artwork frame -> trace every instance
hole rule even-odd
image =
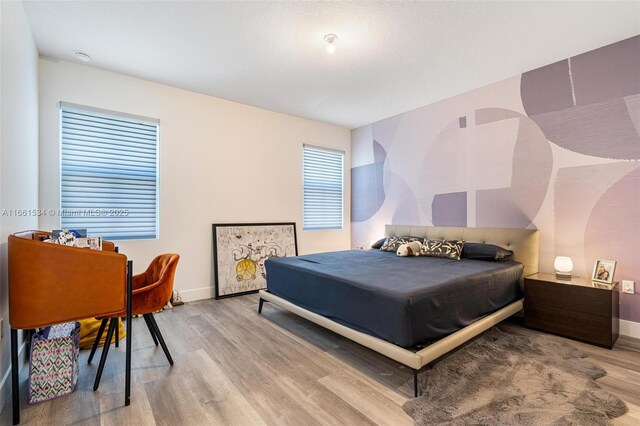
[[[615,272],[616,264],[617,262],[614,260],[609,260],[599,259],[595,261],[592,277],[592,281],[604,283],[608,284],[612,284]]]
[[[213,263],[213,276],[216,300],[231,297],[255,293],[266,288],[266,271],[263,264],[270,257],[285,257],[298,255],[296,222],[274,222],[272,223],[221,223],[212,225]]]

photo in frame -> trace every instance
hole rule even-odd
[[[279,257],[297,256],[297,239],[295,222],[285,223],[212,224],[213,242],[213,272],[215,287],[215,299],[253,293],[266,288],[266,271],[264,263],[268,258]]]
[[[596,260],[592,276],[592,281],[604,283],[608,284],[612,284],[616,266],[616,260]]]

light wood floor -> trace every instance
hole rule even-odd
[[[26,367],[21,374],[22,424],[117,425],[198,425],[202,424],[233,425],[269,424],[278,425],[356,424],[411,425],[413,420],[402,411],[402,404],[412,396],[412,389],[404,383],[412,376],[410,370],[373,352],[267,303],[261,316],[257,315],[257,297],[252,295],[218,301],[208,300],[191,303],[160,313],[156,317],[176,363],[170,368],[160,348],[155,347],[142,319],[134,319],[133,340],[132,405],[124,408],[124,345],[111,349],[99,391],[91,391],[97,363],[86,365],[88,351],[81,352],[79,381],[75,392],[69,396],[31,406],[27,404]],[[605,388],[617,394],[627,402],[631,412],[616,420],[614,424],[640,424],[640,341],[622,336],[613,351],[573,342],[608,371],[608,375],[597,381]],[[521,334],[535,333],[520,326],[517,320],[510,320],[501,326]],[[10,401],[0,415],[1,424],[11,424]]]

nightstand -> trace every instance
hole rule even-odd
[[[619,296],[618,281],[611,285],[596,283],[584,278],[573,278],[569,280],[556,279],[554,274],[539,274],[530,275],[524,279],[524,298],[525,326],[542,331],[551,333],[611,349],[617,340],[619,331]]]

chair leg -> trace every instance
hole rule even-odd
[[[90,364],[91,363],[98,346],[103,333],[109,319],[105,318],[106,319],[103,319],[99,328],[98,332],[88,359],[88,364]]]
[[[160,331],[153,315],[154,314],[150,314],[149,316],[149,320],[153,328],[155,334],[168,360],[170,365],[173,365],[174,363],[162,335]]]
[[[120,341],[119,334],[119,321],[120,319],[118,317],[117,327],[116,325],[115,334],[115,347],[118,348],[119,346],[119,339]]]
[[[153,327],[150,322],[149,318],[147,317],[151,315],[152,314],[144,314],[143,317],[151,335],[154,342],[155,346],[158,346],[158,341],[154,332]]]
[[[93,390],[95,391],[98,389],[104,367],[115,329],[118,325],[118,318],[111,318],[104,346],[103,347],[100,361],[94,384]]]

